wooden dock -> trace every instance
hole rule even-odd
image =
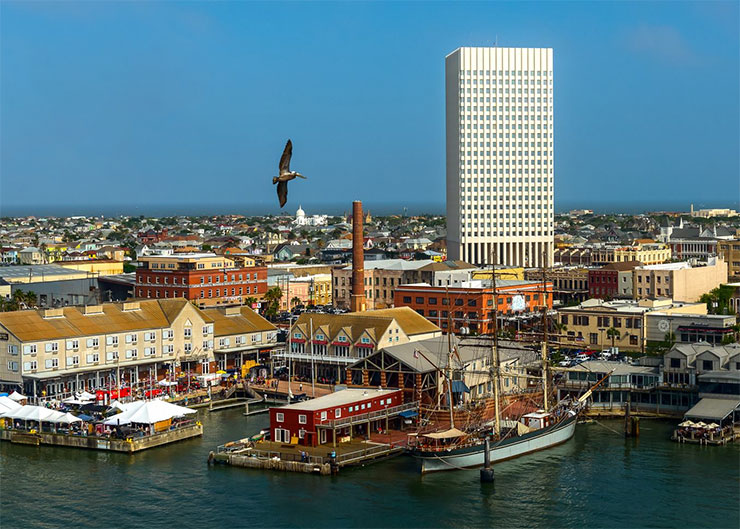
[[[203,435],[203,426],[199,421],[183,427],[143,437],[123,439],[116,439],[107,437],[72,435],[60,433],[44,432],[36,432],[32,433],[27,431],[4,429],[0,430],[0,440],[9,441],[15,444],[22,444],[38,446],[43,445],[111,451],[131,454],[139,451],[188,439]]]
[[[405,441],[390,444],[371,441],[354,440],[339,444],[334,448],[330,445],[320,445],[316,447],[297,445],[289,445],[269,441],[251,442],[243,440],[221,446],[208,457],[210,462],[267,470],[274,470],[328,475],[332,473],[332,465],[335,473],[340,468],[356,465],[362,465],[402,454],[406,447]],[[332,451],[336,457],[331,457]]]

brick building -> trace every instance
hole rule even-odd
[[[240,267],[230,258],[209,253],[165,255],[153,255],[140,258],[136,274],[136,283],[135,298],[183,298],[196,301],[199,306],[209,306],[229,304],[242,304],[247,297],[261,299],[267,290],[267,268],[263,266]]]
[[[588,271],[588,280],[589,294],[591,298],[607,299],[622,298],[632,298],[633,292],[633,282],[632,271],[643,263],[636,262],[623,262],[621,263],[612,263],[597,269],[592,269]]]
[[[446,332],[449,328],[448,322],[452,321],[453,332],[460,332],[462,327],[468,329],[471,333],[490,334],[493,330],[493,296],[490,281],[478,281],[465,282],[462,287],[438,287],[423,283],[404,285],[395,288],[395,307],[410,307]],[[497,305],[499,314],[511,314],[538,310],[543,306],[544,290],[542,281],[512,280],[497,280]],[[552,309],[552,295],[553,285],[551,281],[547,281],[547,306]]]

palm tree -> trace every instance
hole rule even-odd
[[[29,308],[35,307],[37,304],[37,297],[36,292],[28,290],[30,291],[26,292],[24,297],[26,303]]]
[[[265,294],[264,299],[268,302],[268,306],[266,312],[269,315],[276,315],[280,300],[283,296],[283,292],[280,288],[276,286],[269,289]]]
[[[250,307],[251,308],[256,302],[257,304],[257,299],[254,297],[249,296],[251,297],[246,297],[244,300],[244,304]]]
[[[611,338],[612,346],[613,349],[615,346],[615,340],[620,338],[622,336],[621,335],[620,331],[613,327],[610,327],[607,331],[606,333],[607,337]]]
[[[300,304],[301,303],[301,299],[299,297],[295,296],[291,299],[291,304],[293,307]]]

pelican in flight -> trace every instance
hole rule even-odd
[[[287,182],[298,177],[305,179],[307,178],[305,176],[295,171],[290,171],[290,162],[292,154],[292,141],[289,139],[286,144],[284,151],[280,159],[279,166],[279,176],[273,177],[273,184],[277,184],[277,193],[281,209],[287,202],[288,187]]]

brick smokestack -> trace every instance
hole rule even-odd
[[[365,310],[364,276],[363,223],[363,214],[361,201],[354,201],[352,218],[353,226],[353,236],[352,283],[351,306],[351,312],[360,312]]]

